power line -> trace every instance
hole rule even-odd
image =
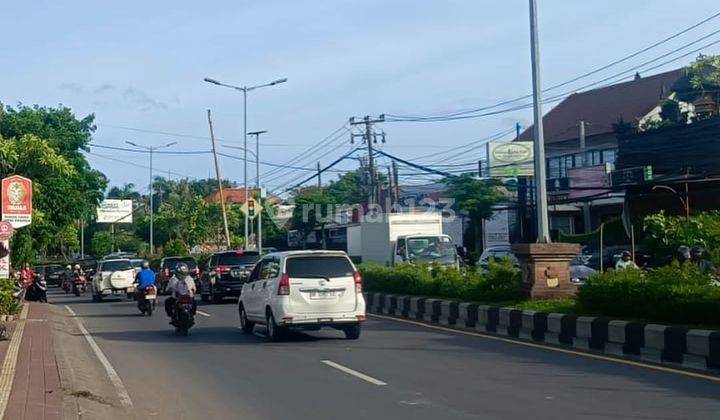
[[[543,90],[543,92],[547,92],[569,84],[595,74],[640,55],[688,32],[720,16],[720,11],[705,19],[661,40],[651,45],[601,67],[582,74],[567,81],[554,85]],[[528,94],[512,99],[503,101],[493,105],[445,114],[432,116],[407,116],[391,114],[386,114],[387,117],[397,119],[418,120],[429,119],[427,120],[441,119],[469,114],[487,110],[510,104],[521,100],[530,98],[532,94]]]

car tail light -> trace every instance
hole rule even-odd
[[[199,267],[196,267],[195,270],[195,275],[198,276],[200,275],[200,271]]]
[[[361,275],[358,271],[354,271],[353,273],[353,277],[355,285],[355,289],[356,293],[362,293],[362,284],[363,280]]]
[[[166,277],[170,277],[170,271],[167,267],[164,271],[165,278]]]
[[[278,295],[289,295],[290,293],[290,279],[288,273],[283,273],[280,279],[278,290]]]
[[[228,266],[218,266],[216,270],[219,273],[228,272],[230,271],[230,267]]]

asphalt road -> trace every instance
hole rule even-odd
[[[161,308],[150,318],[141,316],[133,302],[122,299],[91,303],[90,296],[68,297],[53,290],[49,297],[50,303],[71,307],[101,348],[127,388],[136,412],[147,418],[210,419],[414,419],[522,419],[595,418],[710,419],[720,414],[720,383],[690,377],[478,337],[440,331],[399,322],[372,318],[365,324],[362,337],[356,341],[345,340],[341,332],[333,330],[293,334],[288,342],[270,343],[262,335],[262,329],[257,327],[255,336],[240,332],[235,302],[199,307],[210,316],[199,315],[189,337],[176,336]],[[359,372],[371,378],[360,379],[351,372]]]

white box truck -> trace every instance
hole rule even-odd
[[[365,216],[359,224],[347,226],[347,251],[350,256],[364,263],[373,263],[385,265],[393,265],[409,263],[436,263],[442,265],[458,266],[458,260],[456,250],[451,237],[443,233],[443,223],[442,214],[438,212],[424,212],[420,213],[389,213]]]

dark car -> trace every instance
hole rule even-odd
[[[178,256],[174,256],[172,257],[164,257],[161,261],[156,281],[161,291],[164,291],[178,264],[183,263],[187,265],[190,274],[197,283],[197,280],[200,276],[200,271],[196,261],[193,257],[185,256],[184,257]]]
[[[246,283],[252,270],[261,257],[258,251],[240,251],[230,251],[220,252],[212,254],[209,260],[207,268],[201,278],[199,291],[203,302],[213,301],[218,302],[223,298],[229,296],[239,296],[244,283]]]
[[[66,269],[63,265],[59,264],[47,264],[43,265],[39,265],[34,268],[35,273],[41,276],[41,278],[45,280],[48,285],[52,285],[59,286],[67,274]]]

